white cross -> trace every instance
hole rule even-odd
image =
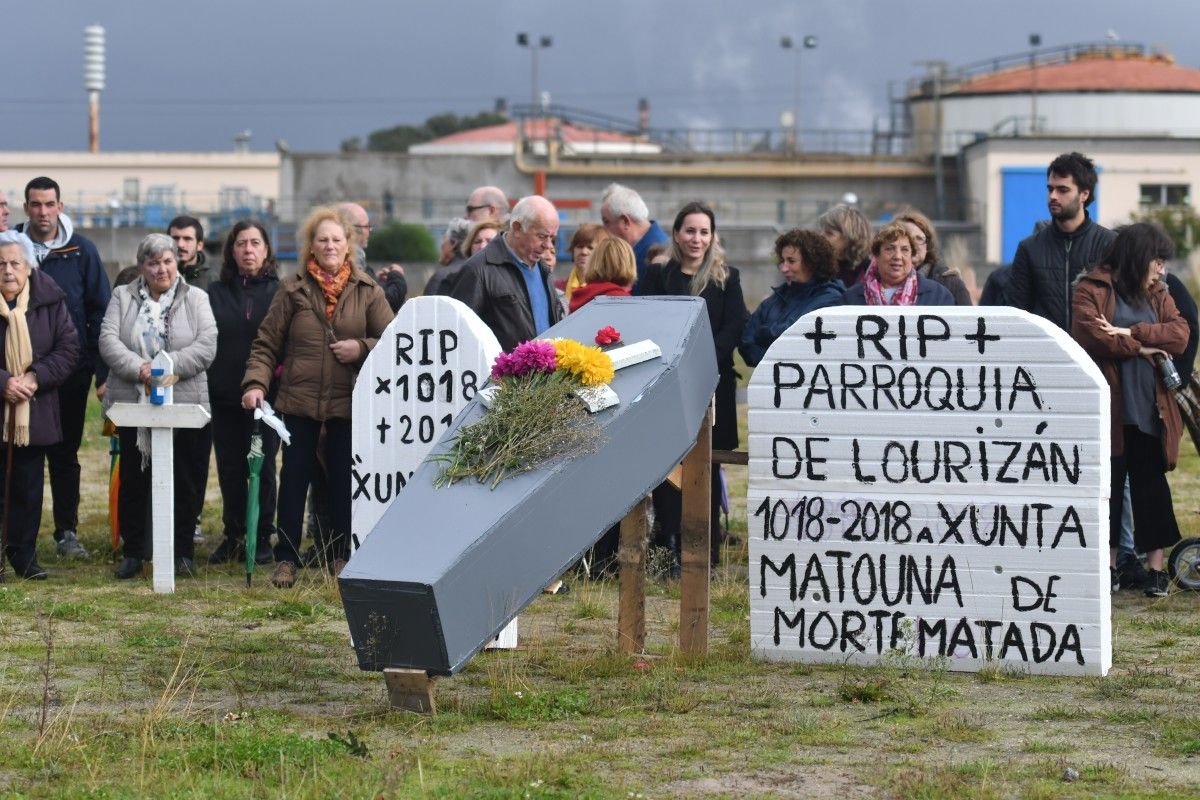
[[[138,403],[115,403],[108,409],[107,416],[118,427],[150,428],[151,434],[151,485],[149,495],[152,519],[153,567],[153,590],[157,593],[173,593],[175,586],[173,444],[173,428],[199,429],[210,422],[210,416],[203,406],[196,404],[173,404],[172,387],[166,387],[164,404],[152,404],[148,398]],[[164,374],[173,374],[173,364],[165,352],[159,354],[152,363],[152,370],[164,369]],[[124,453],[123,458],[141,458],[139,453]]]

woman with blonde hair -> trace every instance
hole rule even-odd
[[[714,211],[701,202],[689,202],[678,212],[672,227],[671,259],[664,265],[647,265],[639,285],[640,296],[659,296],[680,295],[700,297],[705,300],[715,347],[719,378],[715,394],[716,411],[712,439],[713,449],[732,450],[737,448],[736,381],[738,376],[733,366],[733,356],[748,316],[738,270],[726,264],[724,251],[719,241]],[[662,495],[669,492],[664,486],[656,490],[656,506],[664,516],[664,534],[669,538],[678,531],[678,492],[668,500]],[[713,470],[713,512],[712,560],[716,562],[720,544],[718,508],[721,496],[720,470]],[[678,553],[677,536],[672,548]]]
[[[573,312],[598,296],[629,296],[636,277],[636,261],[632,247],[622,239],[606,235],[601,237],[587,259],[581,276],[582,282],[570,296],[569,311]]]
[[[296,580],[305,501],[316,464],[319,435],[325,429],[325,467],[329,478],[332,533],[326,543],[331,551],[331,570],[337,575],[349,556],[351,457],[351,395],[358,369],[394,315],[382,289],[356,265],[352,247],[354,223],[335,206],[314,209],[298,231],[301,270],[281,282],[254,340],[242,385],[242,407],[251,411],[264,400],[278,364],[282,365],[275,407],[282,413],[293,442],[284,449],[280,478],[273,585],[289,589]]]
[[[943,285],[952,295],[956,305],[965,306],[973,305],[969,291],[958,271],[941,262],[939,246],[936,230],[927,216],[913,208],[906,208],[894,217],[894,221],[899,222],[908,229],[914,247],[913,264],[920,275]]]

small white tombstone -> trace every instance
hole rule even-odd
[[[991,661],[1035,673],[1104,675],[1112,664],[1108,561],[1109,391],[1096,365],[1064,331],[1038,317],[1011,308],[844,308],[819,310],[800,319],[770,348],[749,382],[749,512],[751,648],[756,657],[778,660],[873,663],[893,653],[943,658],[951,670],[976,670]]]
[[[150,397],[143,396],[140,403],[114,403],[106,414],[119,427],[145,427],[151,430],[151,481],[150,492],[153,557],[153,590],[157,593],[173,593],[175,586],[173,446],[173,430],[177,428],[199,429],[210,422],[210,414],[199,404],[173,404],[173,389],[169,382],[162,386],[161,378],[174,375],[173,363],[167,352],[160,352],[152,362],[152,375],[156,380]],[[139,458],[134,452],[126,457]],[[162,399],[161,403],[153,402],[152,398]]]

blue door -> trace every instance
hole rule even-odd
[[[1048,221],[1046,167],[1002,167],[1001,171],[1002,179],[1002,248],[1001,259],[1003,264],[1011,263],[1020,242],[1032,234],[1038,221]],[[1096,187],[1095,200],[1088,208],[1088,212],[1093,219],[1098,218],[1099,198],[1099,186]]]

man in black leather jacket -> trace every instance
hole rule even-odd
[[[529,196],[518,202],[511,212],[508,230],[495,238],[482,250],[471,256],[463,266],[450,296],[466,304],[489,326],[506,352],[525,341],[536,337],[563,318],[563,309],[550,281],[550,272],[541,260],[557,245],[558,219],[556,208],[541,196]]]
[[[1079,273],[1101,261],[1115,237],[1113,233],[1092,220],[1086,210],[1094,198],[1097,176],[1093,162],[1081,153],[1074,152],[1061,155],[1050,164],[1047,173],[1048,208],[1053,221],[1021,242],[1014,257],[1007,293],[1008,301],[1014,306],[1044,317],[1069,332],[1072,285]]]

